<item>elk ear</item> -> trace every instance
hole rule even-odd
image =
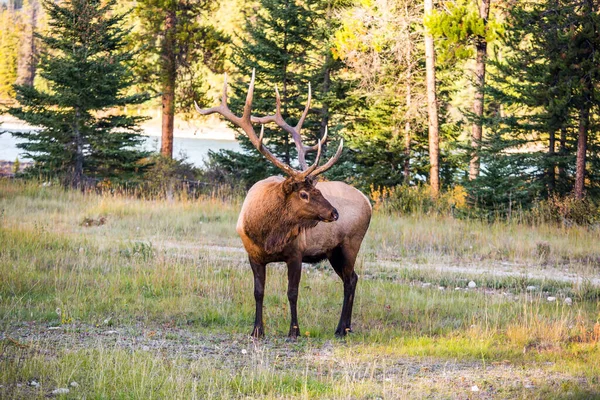
[[[317,180],[317,178],[313,176],[309,176],[304,180],[313,187],[316,186]]]
[[[282,187],[283,191],[285,195],[288,195],[293,192],[295,183],[294,182],[292,178],[288,178],[283,182]]]

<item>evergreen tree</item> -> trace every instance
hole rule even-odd
[[[48,0],[42,3],[50,18],[51,35],[38,36],[46,50],[42,53],[39,66],[41,77],[48,83],[49,91],[43,91],[27,85],[15,85],[16,97],[20,105],[8,110],[12,115],[33,125],[40,126],[41,130],[13,134],[27,140],[18,146],[26,151],[25,155],[34,160],[34,171],[44,175],[59,176],[67,186],[81,187],[88,178],[127,178],[141,167],[140,162],[147,154],[134,148],[141,142],[136,125],[142,118],[123,115],[114,112],[116,107],[142,103],[148,99],[147,94],[124,95],[123,93],[136,82],[129,66],[134,54],[125,50],[127,33],[122,27],[124,15],[116,15],[111,11],[117,1],[73,0],[58,3]]]
[[[160,94],[162,105],[162,128],[161,155],[172,159],[173,147],[174,120],[176,111],[193,109],[194,101],[204,104],[204,94],[201,80],[203,68],[221,72],[223,65],[223,51],[222,44],[228,40],[210,21],[211,12],[215,9],[217,2],[212,0],[140,0],[135,3],[135,13],[141,26],[135,34],[144,61],[139,64],[138,72],[146,84]]]
[[[344,60],[357,78],[352,95],[359,100],[346,109],[350,117],[344,130],[349,150],[348,158],[354,165],[348,168],[348,178],[367,191],[371,187],[423,184],[430,179],[430,153],[428,131],[428,115],[425,76],[425,54],[423,42],[423,5],[407,0],[383,0],[376,2],[360,2],[344,10],[341,16],[343,25],[335,34],[335,54]],[[450,118],[449,100],[456,89],[457,68],[440,62],[436,67],[436,77],[439,130],[439,174],[443,185],[447,187],[455,184],[461,160],[452,154],[457,152],[452,146],[460,132],[460,125]]]
[[[532,156],[522,159],[530,165],[523,165],[528,174],[528,181],[540,190],[538,195],[544,197],[555,194],[565,195],[572,191],[581,199],[585,181],[589,192],[594,194],[599,184],[593,165],[596,161],[597,149],[597,137],[593,134],[595,121],[590,115],[599,111],[600,99],[595,89],[600,81],[600,69],[595,61],[600,47],[600,35],[598,31],[600,20],[596,3],[583,0],[546,0],[539,2],[526,2],[510,9],[507,16],[507,29],[503,39],[505,47],[503,57],[492,63],[498,72],[494,76],[490,93],[496,102],[503,105],[499,111],[500,117],[490,122],[492,130],[503,130],[505,134],[497,139],[509,142],[517,138],[523,139],[511,150]],[[547,151],[538,150],[541,144]]]
[[[251,18],[247,18],[245,33],[242,37],[240,46],[235,48],[232,61],[243,78],[243,82],[232,82],[233,91],[230,101],[230,108],[239,115],[246,98],[248,81],[253,69],[257,70],[253,104],[253,115],[260,116],[273,114],[275,109],[275,85],[280,91],[282,103],[282,116],[290,125],[295,126],[307,102],[308,85],[312,82],[312,96],[311,109],[301,131],[305,145],[312,145],[323,135],[326,125],[331,125],[328,132],[329,144],[334,139],[338,121],[339,109],[343,107],[339,100],[344,95],[344,87],[334,76],[340,65],[340,60],[334,60],[327,45],[331,30],[327,16],[331,9],[331,2],[320,0],[311,0],[300,2],[292,0],[260,0],[260,10]],[[268,176],[280,173],[278,169],[266,161],[243,134],[237,137],[246,153],[223,152],[211,155],[211,162],[227,169],[237,169],[244,172],[241,176],[248,184]],[[289,134],[271,123],[265,126],[265,143],[274,154],[297,168],[295,146]],[[328,146],[333,152],[337,146]]]

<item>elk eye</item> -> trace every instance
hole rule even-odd
[[[309,196],[308,193],[304,192],[300,192],[300,198],[304,200],[308,200]]]

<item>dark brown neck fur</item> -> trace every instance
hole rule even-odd
[[[283,192],[280,185],[276,185],[267,191],[261,202],[260,207],[254,208],[253,212],[246,216],[244,223],[244,231],[253,242],[265,249],[268,254],[274,254],[280,252],[304,230],[311,228],[317,225],[318,221],[314,220],[298,220],[297,216],[291,215],[287,207],[286,197]]]

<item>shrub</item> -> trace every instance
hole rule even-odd
[[[579,225],[591,225],[600,222],[600,208],[588,199],[578,199],[573,195],[563,196],[554,195],[549,198],[535,203],[529,214],[530,223],[549,223],[560,224],[564,226]]]
[[[416,186],[399,185],[391,188],[377,188],[371,187],[370,196],[374,203],[374,208],[386,212],[398,212],[404,214],[453,214],[455,210],[463,210],[467,207],[466,200],[466,192],[462,186],[456,186],[448,190],[443,192],[436,198],[432,197],[430,187],[426,185]]]

